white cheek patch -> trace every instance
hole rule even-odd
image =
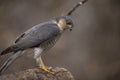
[[[55,21],[52,22],[56,24],[57,24],[57,26],[61,29],[59,30],[63,30],[62,26]]]
[[[34,57],[35,59],[39,57],[43,51],[43,49],[41,48],[35,48],[34,51]]]

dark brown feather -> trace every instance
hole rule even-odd
[[[0,55],[3,55],[11,52],[15,52],[21,49],[19,48],[15,45],[13,45],[9,47],[4,50],[0,53]]]

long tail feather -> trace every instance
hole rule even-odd
[[[13,63],[16,59],[17,57],[21,56],[23,52],[21,51],[16,52],[14,55],[13,55],[9,57],[5,63],[4,63],[0,69],[0,75]]]

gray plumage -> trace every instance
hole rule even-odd
[[[24,50],[28,48],[32,48],[41,46],[42,47],[44,48],[45,44],[43,43],[47,43],[47,44],[55,41],[58,36],[60,36],[61,33],[58,27],[57,28],[57,24],[53,23],[53,21],[49,21],[51,22],[47,22],[40,24],[39,24],[31,28],[18,37],[15,41],[15,44],[14,45],[9,47],[1,52],[1,55],[4,54],[11,52],[16,52],[20,50]]]
[[[8,58],[5,62],[0,69],[0,74],[1,76],[2,72],[4,72],[14,60],[16,60],[17,57],[21,56],[23,52],[21,51],[16,52],[14,55],[13,55]]]
[[[73,26],[72,19],[70,17],[66,16],[60,16],[62,17],[58,17],[48,22],[42,23],[35,26],[30,29],[29,29],[18,37],[15,42],[15,44],[2,51],[1,54],[2,55],[12,52],[15,54],[9,58],[0,69],[0,73],[2,73],[19,55],[22,54],[23,51],[29,48],[34,48],[35,50],[34,54],[35,53],[34,59],[35,57],[38,62],[38,59],[37,59],[41,54],[42,53],[46,51],[52,47],[59,38],[61,35],[63,31],[60,30],[60,26],[58,26],[59,20],[63,19],[66,20],[66,24],[71,25]],[[67,25],[65,26],[66,27]]]
[[[43,47],[45,46],[43,46],[44,44],[45,43],[47,42],[45,41],[51,41],[55,39],[55,38],[61,34],[59,28],[55,26],[57,26],[57,25],[51,22],[52,23],[48,22],[46,23],[37,25],[27,31],[20,36],[15,42],[16,45],[20,47],[18,48],[24,49],[36,47],[40,46]]]

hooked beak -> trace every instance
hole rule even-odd
[[[72,25],[68,25],[70,31],[72,31],[73,27]]]

